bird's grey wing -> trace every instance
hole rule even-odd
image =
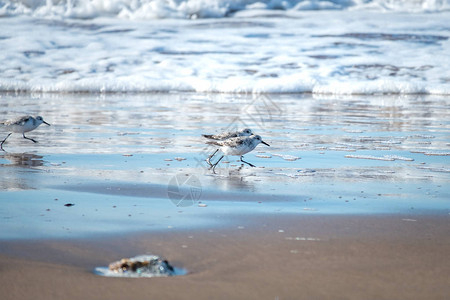
[[[210,140],[212,141],[207,141],[206,144],[218,146],[222,146],[222,142],[221,144],[220,141]]]
[[[29,120],[31,116],[23,116],[15,119],[9,120],[4,122],[5,125],[18,125],[22,126],[23,125]]]
[[[244,139],[240,137],[235,137],[222,141],[222,145],[232,147],[236,147],[241,145],[245,143],[245,139]]]
[[[215,135],[205,135],[207,134],[201,135],[204,137],[209,139],[220,140],[225,140],[230,138],[237,137],[237,134],[232,132],[225,132]]]
[[[209,139],[215,139],[215,135],[202,134],[203,137]]]
[[[236,141],[236,145],[240,145],[244,144],[246,140],[244,139],[237,138]]]
[[[228,139],[230,134],[229,132],[225,132],[215,135],[212,136],[213,139],[220,140]]]
[[[240,137],[239,136],[239,134],[235,132],[231,133],[228,133],[228,138]]]

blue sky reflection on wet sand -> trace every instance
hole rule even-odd
[[[16,135],[10,137],[0,158],[2,183],[0,217],[2,239],[79,237],[151,230],[164,230],[236,225],[244,222],[247,215],[288,214],[391,214],[449,214],[449,134],[448,97],[432,96],[355,96],[323,97],[307,95],[215,95],[181,94],[103,95],[38,95],[2,96],[6,104],[0,112],[6,118],[24,112],[43,115],[52,128],[40,128],[29,134],[40,142],[36,145]],[[258,167],[241,167],[234,157],[228,157],[216,168],[217,174],[212,174],[203,162],[212,149],[205,146],[201,133],[217,133],[225,129],[250,127],[272,146],[268,147],[259,146],[244,157]],[[200,194],[191,196],[191,186],[180,186],[179,190],[188,202],[177,207],[168,196],[168,185],[175,176],[195,176],[200,184]],[[65,203],[74,203],[73,207],[64,207]]]

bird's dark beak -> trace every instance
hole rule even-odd
[[[52,126],[50,124],[44,121],[43,122],[43,123],[49,126]]]
[[[264,145],[271,146],[269,144],[263,141],[260,142],[264,144],[266,144]]]

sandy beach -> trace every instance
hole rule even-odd
[[[15,134],[9,138],[0,157],[1,192],[0,223],[0,293],[4,299],[348,299],[445,299],[449,292],[450,265],[447,258],[450,251],[448,144],[448,99],[444,97],[350,97],[337,99],[307,95],[280,95],[260,98],[194,94],[149,95],[46,95],[34,102],[25,96],[3,95],[4,100],[14,104],[14,110],[3,107],[3,115],[15,114],[22,107],[35,114],[42,114],[52,126],[39,128],[28,135],[40,141],[36,145]],[[260,146],[244,157],[258,167],[241,166],[236,157],[225,157],[214,174],[206,167],[205,160],[214,149],[208,148],[200,134],[213,133],[233,126],[242,127],[255,121],[253,128],[272,146]],[[123,258],[143,254],[161,255],[176,267],[186,269],[187,275],[164,278],[108,278],[94,274],[94,269]],[[263,110],[270,114],[258,124],[251,112]],[[52,103],[62,103],[58,109],[42,109],[54,107]]]
[[[447,259],[450,248],[448,217],[422,216],[413,219],[409,216],[396,216],[339,217],[331,216],[321,217],[313,216],[297,218],[266,217],[254,220],[249,227],[241,228],[130,235],[107,239],[60,241],[1,242],[0,251],[1,271],[0,275],[2,299],[111,299],[137,298],[154,299],[445,299],[450,291],[448,277],[450,266]],[[134,279],[106,278],[92,274],[93,267],[104,265],[123,256],[149,252],[162,254],[176,266],[186,268],[189,275],[168,278]]]

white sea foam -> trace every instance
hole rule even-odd
[[[290,155],[284,155],[275,153],[271,153],[273,157],[274,156],[281,157],[283,159],[287,161],[295,161],[301,159],[301,158],[296,156]]]
[[[260,14],[273,10],[293,11],[326,10],[366,10],[414,12],[428,12],[445,11],[450,9],[450,0],[320,0],[217,0],[213,1],[203,0],[72,0],[24,0],[10,1],[0,0],[0,15],[7,16],[25,14],[40,17],[66,17],[83,19],[101,17],[116,17],[130,19],[191,18],[214,18],[230,16],[237,12],[246,14],[256,12]]]
[[[363,159],[375,160],[390,161],[400,160],[405,161],[414,161],[414,159],[406,157],[395,155],[385,155],[381,157],[377,156],[367,155],[347,155],[344,157],[348,158]]]
[[[391,157],[387,157],[387,156],[380,157],[369,155],[345,155],[346,158],[364,159],[375,160],[392,161],[396,160],[395,159]]]
[[[425,152],[424,154],[428,156],[450,156],[450,152]]]
[[[123,0],[81,0],[77,1],[35,0],[7,1],[0,0],[0,16],[10,16],[0,19],[0,62],[0,91],[69,92],[155,92],[184,91],[234,93],[295,93],[338,94],[437,94],[450,95],[450,42],[448,21],[450,17],[450,0],[440,1],[347,0],[313,1],[187,0],[155,1]]]

